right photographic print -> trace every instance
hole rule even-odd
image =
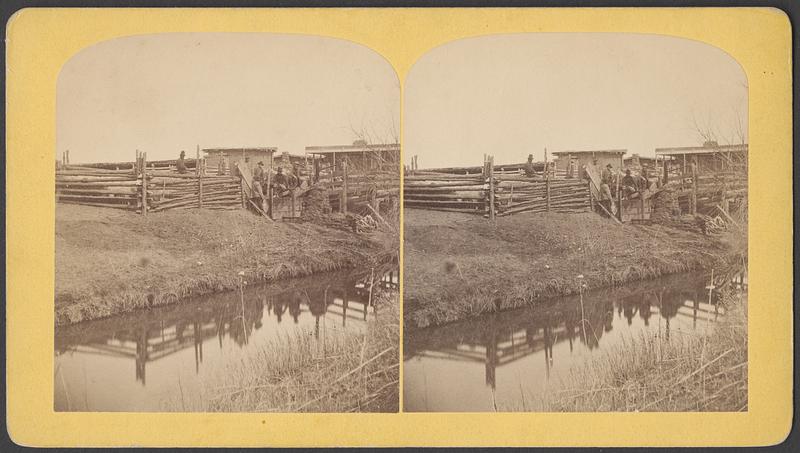
[[[748,80],[739,63],[724,51],[703,42],[660,35],[613,33],[533,33],[483,36],[450,42],[427,52],[412,66],[404,86],[403,284],[404,304],[403,410],[407,412],[705,412],[748,411],[747,261],[748,257]]]

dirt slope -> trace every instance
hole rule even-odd
[[[450,322],[494,310],[522,306],[547,297],[577,292],[580,274],[590,289],[712,265],[724,252],[723,245],[707,236],[662,226],[618,225],[593,213],[577,214],[537,213],[497,218],[496,226],[476,215],[406,209],[404,214],[404,320],[408,328],[422,327]]]
[[[107,316],[147,306],[171,303],[192,295],[234,288],[238,285],[238,271],[244,271],[251,282],[257,279],[275,280],[344,268],[369,265],[394,253],[393,246],[382,237],[361,235],[317,226],[309,223],[295,224],[267,221],[244,211],[182,210],[152,214],[146,217],[119,210],[72,205],[56,204],[55,312],[57,325]]]

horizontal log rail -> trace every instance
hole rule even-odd
[[[560,178],[554,175],[551,167],[550,175],[544,174],[545,164],[540,165],[540,172],[531,177],[524,175],[523,170],[526,164],[500,165],[492,165],[491,171],[485,163],[484,167],[466,167],[451,169],[413,171],[404,177],[403,190],[404,205],[411,208],[470,213],[488,216],[492,215],[503,216],[525,212],[582,212],[591,210],[590,189],[587,181],[573,178]],[[475,174],[482,168],[484,173]],[[462,174],[466,171],[472,174]]]
[[[240,177],[212,175],[205,175],[205,159],[187,160],[188,173],[179,173],[170,170],[170,166],[174,165],[175,161],[161,161],[154,164],[146,162],[146,154],[137,152],[136,160],[132,163],[114,164],[85,164],[81,166],[68,165],[57,169],[55,180],[56,200],[61,203],[78,204],[90,206],[124,209],[143,214],[171,209],[212,208],[241,208],[243,198]]]

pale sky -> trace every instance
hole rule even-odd
[[[257,147],[276,146],[279,150],[302,154],[306,146],[349,144],[365,133],[372,142],[393,141],[399,134],[399,82],[392,66],[372,50],[348,41],[302,35],[223,33],[188,33],[133,36],[107,41],[83,50],[65,64],[58,79],[57,96],[57,159],[69,148],[71,163],[133,161],[136,149],[148,152],[148,160],[177,158],[181,149],[186,150],[188,157],[194,157],[196,147]]]
[[[663,36],[628,34],[542,34],[497,35],[459,40],[431,50],[417,61],[410,71],[404,86],[404,159],[407,164],[416,153],[420,168],[481,165],[484,153],[494,155],[497,164],[524,162],[530,153],[537,160],[544,160],[544,151],[622,149],[645,156],[654,156],[654,148],[703,145],[694,122],[702,129],[713,129],[719,143],[740,143],[737,124],[741,122],[745,138],[747,129],[747,78],[737,62],[721,50],[700,42]]]

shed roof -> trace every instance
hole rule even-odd
[[[628,151],[625,149],[611,149],[607,150],[577,150],[555,151],[551,153],[556,156],[567,155],[571,155],[594,154],[606,154],[623,155]]]
[[[204,152],[210,154],[225,152],[228,153],[233,153],[245,151],[246,152],[256,152],[273,153],[277,152],[277,147],[239,147],[237,148],[206,148],[201,150]]]
[[[697,147],[685,147],[663,148],[656,148],[655,153],[658,155],[674,155],[695,154],[693,155],[702,154],[712,154],[720,152],[748,152],[748,144],[742,144],[740,145],[723,145],[704,147],[701,146]]]
[[[642,156],[630,155],[632,156],[625,157],[624,160],[626,161],[631,160],[635,158],[637,158],[641,161],[651,161],[655,160],[655,157],[646,156]]]
[[[350,153],[373,152],[398,152],[401,146],[397,143],[392,144],[381,144],[359,145],[342,145],[320,146],[307,146],[305,149],[307,153],[316,154]]]

